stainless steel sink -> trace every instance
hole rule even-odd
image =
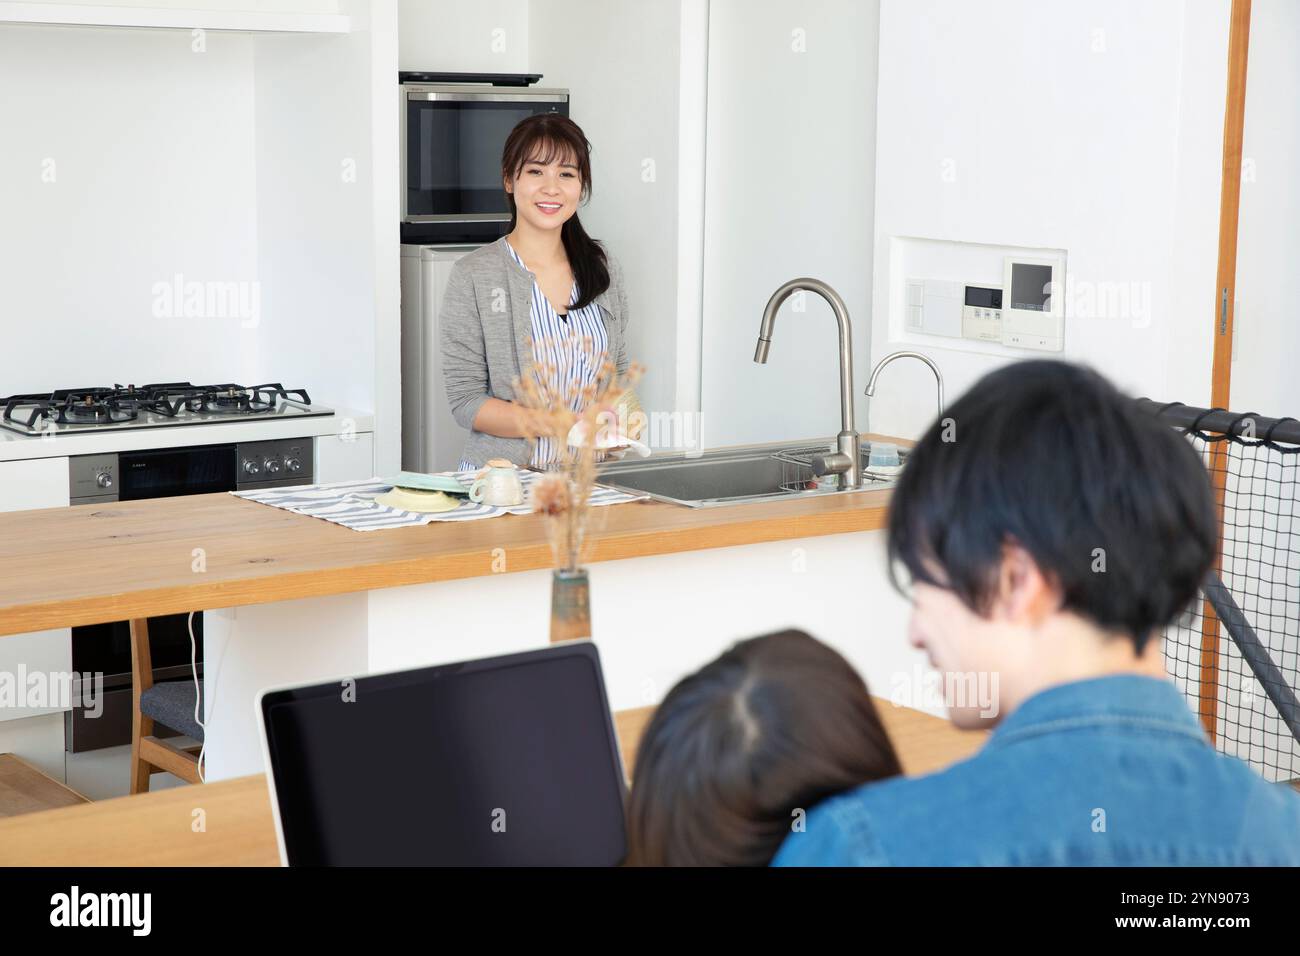
[[[854,489],[837,490],[833,474],[816,483],[806,458],[810,452],[836,450],[836,439],[829,439],[730,447],[708,451],[694,457],[679,453],[613,462],[600,466],[597,483],[663,501],[695,508],[709,507],[830,494],[844,494],[889,488],[897,479],[873,476],[867,471],[870,443],[862,442],[863,484]],[[906,449],[899,449],[904,461]]]

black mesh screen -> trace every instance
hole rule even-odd
[[[1193,423],[1180,428],[1201,454],[1216,486],[1222,488],[1222,564],[1217,578],[1223,589],[1215,590],[1216,576],[1209,577],[1202,599],[1165,632],[1166,667],[1208,725],[1212,721],[1217,749],[1249,762],[1269,781],[1300,779],[1300,714],[1294,708],[1300,677],[1300,446],[1274,440],[1274,420],[1232,415],[1223,433],[1206,430],[1203,421],[1215,413],[1181,406],[1176,411],[1184,421],[1194,412]],[[1269,424],[1269,429],[1256,429],[1257,422]]]

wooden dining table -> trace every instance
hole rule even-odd
[[[152,792],[8,817],[0,821],[0,866],[276,866],[280,861],[266,778],[259,774],[202,785],[176,787]],[[959,730],[943,719],[876,697],[875,703],[908,776],[929,773],[974,754],[987,736],[985,732]],[[648,707],[616,712],[615,725],[627,774],[634,774],[636,749],[654,708]]]

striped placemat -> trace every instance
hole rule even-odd
[[[520,469],[525,495],[524,504],[508,508],[464,501],[454,510],[433,514],[414,512],[379,504],[374,499],[392,489],[392,485],[376,477],[364,480],[305,485],[257,491],[230,492],[237,497],[332,522],[357,531],[370,531],[424,525],[434,522],[477,520],[507,514],[527,514],[531,512],[530,495],[532,485],[540,474]],[[600,506],[647,499],[649,496],[635,496],[596,484],[592,489],[589,505]],[[481,469],[471,471],[443,472],[458,478],[468,488]]]

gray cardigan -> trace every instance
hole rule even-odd
[[[513,381],[521,377],[521,370],[531,365],[531,311],[533,275],[514,261],[502,238],[462,257],[453,265],[440,309],[440,347],[445,390],[455,422],[470,431],[462,458],[479,466],[492,458],[506,458],[519,465],[527,465],[531,452],[528,438],[504,438],[473,430],[473,422],[480,407],[490,397],[514,401]],[[627,370],[626,334],[628,311],[620,266],[606,251],[611,286],[595,298],[606,327],[609,354],[621,375]]]

